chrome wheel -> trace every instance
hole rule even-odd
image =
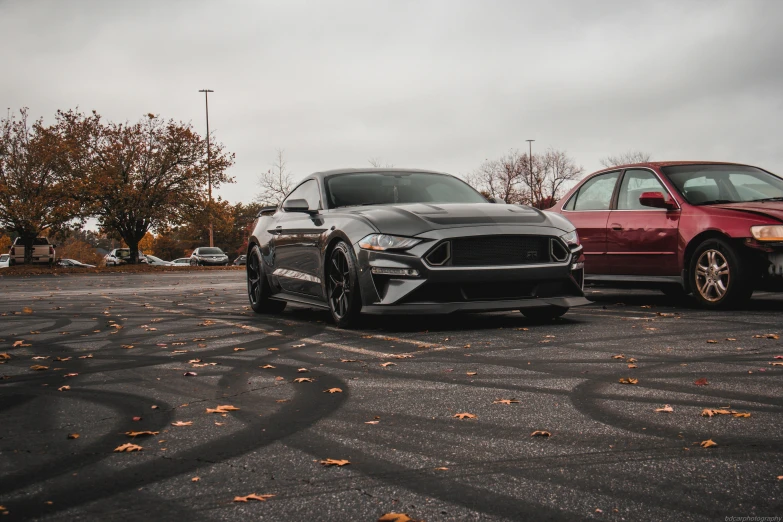
[[[723,253],[718,250],[712,249],[708,249],[702,253],[698,259],[695,269],[695,286],[701,297],[707,301],[712,302],[717,302],[724,298],[728,290],[731,279],[729,264]]]
[[[330,307],[338,320],[344,318],[350,309],[352,293],[350,268],[344,252],[340,249],[335,248],[330,257],[328,280],[329,284],[328,294]]]

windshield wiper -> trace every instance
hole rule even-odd
[[[717,200],[712,200],[696,203],[694,203],[694,205],[699,206],[713,204],[715,204],[736,203],[736,201],[721,199],[715,199]]]
[[[752,202],[758,202],[777,201],[783,201],[783,197],[771,197],[769,198],[764,198],[760,199],[752,200]]]

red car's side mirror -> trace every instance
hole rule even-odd
[[[643,192],[639,198],[640,204],[646,207],[665,209],[670,210],[676,208],[676,204],[661,192]]]

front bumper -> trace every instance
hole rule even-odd
[[[229,260],[225,259],[220,260],[210,259],[205,259],[201,258],[203,259],[198,259],[197,262],[205,266],[222,266],[227,264]]]
[[[487,235],[486,227],[475,227],[470,229],[455,229],[436,231],[423,243],[403,252],[370,251],[355,247],[359,268],[359,277],[363,306],[362,311],[371,314],[443,314],[462,311],[491,311],[546,307],[568,308],[588,304],[582,289],[584,273],[581,249],[573,251],[565,261],[505,266],[440,267],[428,265],[422,258],[440,239],[473,235]],[[400,269],[415,270],[418,276],[404,277],[373,274],[372,268]],[[520,234],[517,227],[508,231],[493,229],[492,234]],[[524,231],[532,235],[557,235],[549,230]]]

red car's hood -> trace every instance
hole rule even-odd
[[[783,222],[783,202],[779,201],[771,201],[767,202],[750,202],[712,205],[712,206],[723,209],[739,211],[763,215]]]

